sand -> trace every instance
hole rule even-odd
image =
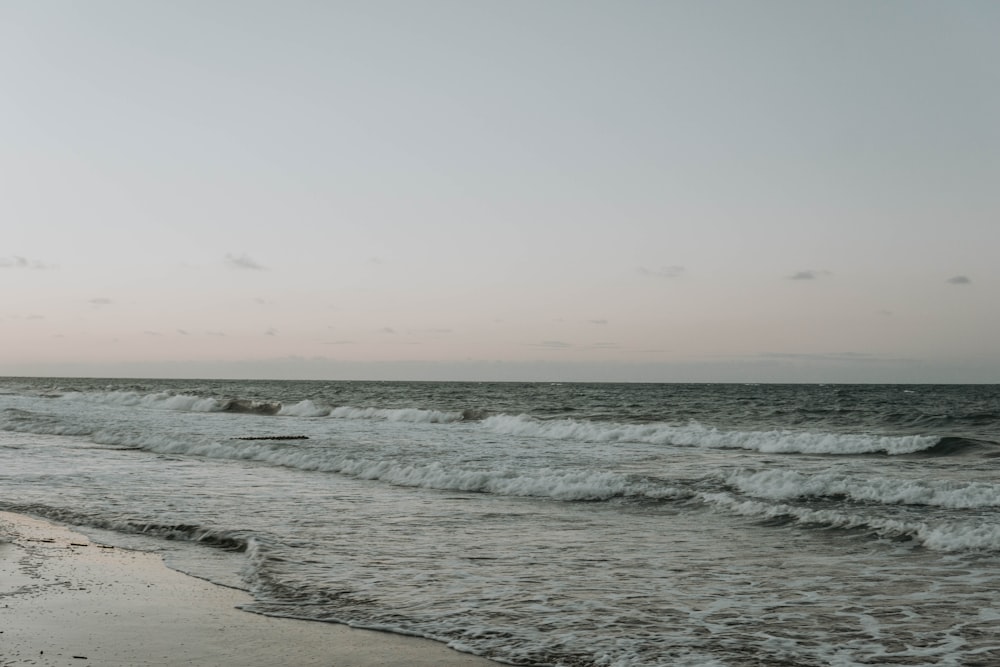
[[[0,666],[17,665],[63,666],[216,665],[221,667],[274,666],[282,665],[495,667],[498,663],[455,651],[440,643],[388,633],[361,630],[335,624],[272,618],[241,611],[236,606],[251,601],[248,593],[212,584],[167,568],[156,554],[100,546],[66,528],[20,515],[0,512]]]

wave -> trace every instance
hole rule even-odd
[[[36,516],[69,525],[82,526],[128,534],[136,534],[147,535],[167,540],[188,541],[236,552],[246,551],[250,537],[246,532],[228,530],[193,524],[171,523],[162,523],[132,519],[101,517],[76,511],[71,509],[32,504],[2,503],[0,507],[5,511]]]
[[[220,411],[244,414],[267,415],[274,415],[279,414],[283,408],[282,404],[278,402],[261,401],[244,399],[227,399],[222,401]],[[213,401],[216,399],[205,399]]]
[[[650,480],[642,480],[617,473],[585,470],[575,471],[540,469],[527,474],[512,468],[501,470],[467,470],[451,468],[439,464],[417,465],[405,465],[357,460],[345,462],[336,472],[364,479],[374,479],[402,486],[526,497],[542,497],[565,501],[600,501],[614,498],[677,499],[692,497],[690,492]]]
[[[310,400],[303,400],[296,404],[287,406],[281,405],[275,414],[282,416],[289,416],[310,418],[317,417],[324,417],[330,414],[331,408],[317,404]]]
[[[95,404],[188,412],[227,412],[245,414],[274,415],[279,413],[284,406],[279,402],[232,398],[221,399],[185,394],[177,394],[166,392],[146,394],[130,391],[115,391],[113,392],[73,392],[65,394],[60,398],[70,401],[80,401]]]
[[[911,541],[933,550],[950,552],[971,551],[1000,551],[1000,525],[976,521],[959,521],[935,524],[923,522],[883,518],[856,513],[847,513],[833,509],[820,510],[794,506],[782,503],[774,504],[752,500],[742,500],[727,493],[701,493],[698,498],[708,504],[738,515],[763,521],[776,521],[786,524],[794,524],[801,527],[867,531],[880,538]]]
[[[358,408],[347,406],[331,409],[329,417],[339,419],[366,419],[416,423],[452,423],[462,421],[466,418],[463,412],[450,412],[412,408]]]
[[[0,411],[0,429],[7,431],[47,435],[74,436],[86,436],[92,433],[91,427],[65,422],[54,416],[15,408],[8,408]]]
[[[644,424],[618,424],[603,422],[591,422],[568,419],[542,421],[525,415],[496,415],[482,420],[483,427],[499,434],[596,442],[628,442],[721,449],[740,449],[758,451],[764,453],[792,453],[844,455],[882,453],[891,455],[908,454],[933,448],[941,439],[936,436],[893,436],[841,433],[818,433],[781,430],[763,431],[726,431],[692,422],[686,425],[674,425],[662,423]]]
[[[338,419],[359,419],[419,423],[448,423],[477,420],[483,417],[484,412],[471,409],[455,412],[414,408],[385,408],[342,406],[334,407],[307,400],[287,405],[279,401],[233,398],[217,398],[165,392],[146,394],[130,391],[108,392],[72,392],[62,395],[63,400],[84,402],[94,404],[187,412],[225,412],[229,413],[308,418],[328,417]]]
[[[164,392],[143,394],[135,391],[68,392],[58,400],[150,409],[209,413],[214,412],[314,419],[363,420],[431,424],[475,423],[479,428],[500,435],[601,443],[626,442],[719,449],[741,449],[773,454],[862,455],[866,454],[951,456],[981,447],[984,443],[937,435],[882,435],[869,433],[823,432],[791,430],[724,430],[693,421],[686,424],[676,424],[664,422],[621,423],[580,419],[542,419],[524,414],[490,414],[483,409],[443,410],[409,407],[362,407],[349,405],[333,406],[312,400],[302,400],[295,403],[239,398],[220,398]]]
[[[913,480],[878,477],[861,477],[830,473],[811,475],[789,470],[770,470],[750,473],[739,472],[729,476],[725,482],[745,495],[772,500],[787,500],[803,498],[845,498],[858,502],[870,502],[882,504],[933,506],[955,509],[1000,507],[1000,484],[935,480]]]
[[[445,465],[439,462],[416,463],[351,456],[321,445],[303,447],[265,440],[221,441],[209,438],[179,440],[153,434],[102,430],[92,435],[97,444],[121,447],[136,447],[159,454],[253,461],[302,470],[342,474],[360,479],[375,480],[399,486],[528,497],[542,497],[566,501],[592,501],[623,497],[638,497],[657,500],[687,498],[692,493],[652,478],[643,478],[606,471],[539,469],[527,473],[512,467],[500,469],[479,469]]]
[[[895,436],[851,433],[822,433],[781,430],[761,431],[727,431],[693,422],[686,425],[675,425],[663,423],[624,424],[566,419],[542,420],[525,415],[514,416],[502,414],[490,416],[474,422],[479,428],[499,435],[597,443],[641,443],[715,449],[739,449],[770,453],[792,453],[826,455],[851,455],[868,454],[949,456],[980,448],[990,444],[958,438],[916,435]],[[470,412],[429,410],[414,408],[363,408],[348,406],[332,408],[306,400],[288,406],[263,402],[225,401],[186,395],[149,394],[143,395],[122,392],[87,396],[86,401],[159,409],[204,412],[245,412],[283,417],[381,421],[420,424],[453,424],[474,421],[478,415]],[[6,409],[0,418],[0,429],[55,435],[89,435],[94,427],[65,423],[53,416],[16,409]]]
[[[71,392],[61,395],[61,400],[96,404],[191,412],[201,412],[242,411],[239,401],[219,400],[214,398],[164,392],[145,394],[129,391],[114,391],[110,392]]]
[[[961,430],[967,428],[979,430],[993,428],[1000,424],[1000,414],[992,412],[971,411],[954,414],[935,414],[903,412],[895,412],[883,415],[882,420],[886,423],[911,428],[941,430]]]
[[[996,443],[992,441],[952,436],[945,436],[940,438],[939,442],[930,448],[914,453],[920,455],[933,457],[936,456],[950,456],[961,455],[978,451],[989,450],[996,452]],[[987,456],[991,455],[987,452]]]

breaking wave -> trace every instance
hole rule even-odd
[[[342,406],[334,407],[308,400],[286,405],[279,401],[271,401],[235,398],[214,398],[185,394],[159,393],[145,394],[129,391],[110,392],[73,392],[61,395],[62,400],[123,407],[137,407],[150,409],[208,413],[216,412],[308,418],[360,419],[420,423],[448,423],[481,419],[483,412],[471,409],[453,412],[412,408],[385,408]]]
[[[934,436],[893,436],[841,433],[816,433],[781,430],[765,431],[727,431],[695,423],[675,425],[661,423],[647,424],[619,424],[581,421],[569,419],[543,421],[527,416],[496,415],[482,421],[483,427],[500,434],[557,439],[599,442],[630,442],[723,449],[740,449],[771,453],[838,454],[842,455],[880,453],[894,455],[914,453],[933,448],[941,438]]]
[[[99,444],[123,447],[138,447],[154,453],[224,459],[256,461],[289,468],[341,474],[361,479],[375,480],[399,486],[516,496],[544,497],[566,501],[582,501],[605,500],[618,497],[640,497],[654,499],[673,499],[690,497],[691,493],[656,480],[603,471],[535,469],[528,473],[511,466],[496,469],[449,466],[436,461],[422,462],[407,462],[388,459],[372,459],[344,454],[335,449],[326,447],[294,447],[278,442],[261,440],[229,442],[206,438],[199,441],[177,440],[151,434],[143,435],[106,430],[93,434],[93,440]]]
[[[246,532],[229,530],[193,524],[171,523],[162,523],[134,519],[103,517],[76,511],[71,509],[34,504],[0,504],[0,508],[6,511],[37,516],[65,524],[95,528],[129,534],[146,535],[162,539],[194,542],[231,551],[242,552],[247,549],[249,536]]]
[[[541,419],[524,414],[489,414],[483,409],[442,410],[407,407],[384,407],[332,406],[310,399],[294,403],[236,398],[219,398],[162,392],[144,394],[132,391],[72,392],[63,395],[59,400],[106,405],[201,413],[221,412],[309,419],[366,420],[421,424],[473,423],[479,428],[498,435],[600,443],[628,442],[714,449],[741,449],[773,454],[860,455],[869,454],[947,456],[960,454],[984,445],[974,441],[937,435],[885,435],[869,433],[830,432],[814,432],[791,430],[726,430],[692,421],[683,425],[664,422],[626,423],[572,419]],[[25,419],[8,418],[8,430],[28,430],[32,428]],[[59,434],[58,427],[49,424],[49,429],[40,432]],[[42,420],[37,420],[38,427],[43,429]]]
[[[727,484],[748,496],[773,500],[787,500],[812,497],[819,498],[838,497],[860,502],[887,504],[935,506],[954,509],[965,509],[989,507],[1000,507],[1000,484],[965,481],[898,479],[880,477],[862,477],[831,473],[809,475],[790,470],[769,470],[750,473],[735,473],[727,479]]]
[[[198,412],[216,412],[228,410],[239,411],[242,406],[232,404],[232,402],[196,396],[163,392],[148,394],[142,394],[130,391],[114,391],[112,392],[70,392],[61,396],[60,400],[107,405],[148,408],[153,409]]]
[[[462,412],[449,412],[411,408],[394,409],[388,408],[359,408],[347,406],[331,409],[328,416],[338,419],[366,419],[416,423],[450,423],[462,421],[466,418]]]
[[[781,503],[775,504],[753,500],[744,500],[727,493],[699,493],[699,499],[708,504],[738,515],[763,521],[776,521],[808,528],[822,528],[866,531],[880,538],[899,540],[911,540],[929,549],[951,552],[968,551],[1000,551],[1000,525],[968,520],[935,523],[878,517],[859,513],[850,513],[836,509],[813,509]]]

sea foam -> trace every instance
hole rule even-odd
[[[727,483],[748,496],[776,500],[810,497],[844,496],[856,501],[874,502],[883,504],[925,505],[957,509],[988,507],[1000,507],[1000,484],[969,481],[907,479],[827,473],[809,475],[797,471],[776,469],[750,473],[738,472],[728,477]]]
[[[531,437],[598,442],[628,442],[724,449],[741,449],[772,453],[837,454],[845,455],[871,453],[906,454],[921,451],[934,446],[940,438],[932,436],[888,436],[861,434],[818,433],[790,431],[726,431],[692,422],[683,426],[662,423],[646,424],[620,424],[582,421],[569,419],[551,420],[540,420],[524,415],[496,415],[483,420],[482,427],[497,433]]]
[[[727,493],[701,493],[698,497],[708,504],[738,515],[762,520],[783,519],[802,526],[819,526],[847,530],[858,529],[867,530],[883,538],[896,539],[911,539],[928,548],[940,551],[1000,551],[1000,525],[966,520],[961,521],[933,523],[885,518],[863,513],[847,512],[835,509],[813,509],[780,503],[774,504],[760,501],[739,499]]]

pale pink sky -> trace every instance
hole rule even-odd
[[[1000,6],[992,2],[542,2],[86,2],[5,2],[0,9],[0,64],[6,99],[0,106],[0,221],[0,374],[448,379],[996,382],[1000,376],[1000,188],[1000,41]]]

